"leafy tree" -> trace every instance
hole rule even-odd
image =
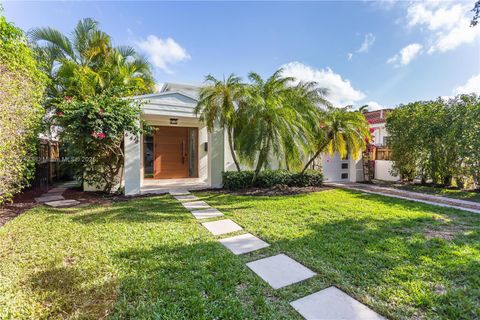
[[[272,76],[265,80],[255,73],[249,73],[251,83],[248,87],[246,102],[239,106],[239,120],[236,127],[238,134],[237,144],[240,157],[250,165],[255,167],[254,181],[262,168],[268,165],[270,156],[279,159],[284,159],[291,166],[293,160],[300,162],[301,154],[308,149],[310,127],[318,113],[316,105],[319,101],[324,101],[313,83],[300,84],[296,86],[292,85],[295,79],[290,77],[282,77],[282,70],[278,70]]]
[[[41,105],[47,79],[39,69],[33,54],[22,31],[6,21],[4,16],[0,16],[0,156],[0,204],[11,200],[14,194],[26,186],[33,175],[34,171],[37,137],[43,112]]]
[[[136,53],[132,47],[112,47],[110,36],[98,28],[98,22],[89,18],[79,20],[70,38],[53,28],[37,28],[30,31],[29,36],[40,59],[43,63],[43,68],[52,80],[48,93],[49,97],[62,100],[64,96],[73,96],[79,99],[87,99],[108,89],[116,88],[117,92],[121,87],[124,95],[142,94],[152,92],[154,88],[154,81],[147,60]]]
[[[419,176],[425,184],[430,179],[434,184],[451,185],[454,178],[459,186],[463,186],[470,178],[474,183],[474,187],[478,188],[478,173],[480,169],[478,146],[480,137],[480,131],[478,119],[480,112],[480,98],[475,95],[461,95],[447,101],[440,99],[429,101],[416,102],[401,106],[388,115],[386,127],[390,135],[390,146],[392,150],[391,158],[394,162],[393,167],[395,173],[399,173],[402,178],[410,181]]]
[[[228,141],[232,157],[236,166],[237,171],[241,171],[239,162],[234,151],[234,127],[237,120],[237,109],[240,104],[244,103],[245,98],[246,88],[240,77],[230,74],[227,79],[219,80],[209,74],[205,78],[207,85],[201,88],[199,95],[199,101],[195,109],[195,113],[200,115],[199,119],[204,122],[210,132],[212,131],[217,124],[227,131]]]
[[[474,13],[474,15],[471,22],[471,27],[473,27],[477,25],[480,18],[480,0],[478,0],[475,4],[473,9],[472,10]]]
[[[120,97],[119,93],[109,91],[83,100],[67,97],[58,107],[57,120],[59,125],[63,128],[61,135],[62,141],[66,144],[68,159],[72,164],[77,178],[106,192],[113,192],[122,180],[124,157],[123,149],[124,141],[124,133],[129,132],[132,136],[136,136],[143,131],[142,127],[139,122],[140,102]]]
[[[366,143],[370,138],[369,125],[362,113],[358,111],[352,112],[349,107],[341,108],[337,108],[329,106],[322,112],[321,121],[314,128],[313,141],[315,145],[315,152],[303,168],[303,173],[322,152],[326,152],[330,154],[339,153],[340,157],[344,157],[351,152],[355,156],[365,149]]]

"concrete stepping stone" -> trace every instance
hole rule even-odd
[[[270,246],[269,244],[262,240],[249,233],[244,234],[222,239],[219,240],[226,248],[236,255],[247,253],[261,249]]]
[[[205,209],[210,208],[210,207],[206,202],[202,201],[195,201],[191,202],[182,202],[182,204],[186,209],[190,210]]]
[[[380,319],[386,319],[374,311],[337,288],[332,286],[297,300],[290,303],[293,308],[303,316],[306,320],[335,319],[371,320]]]
[[[221,220],[215,221],[202,223],[202,225],[214,235],[220,235],[229,233],[241,230],[243,230],[243,228],[230,219],[223,219],[225,220]]]
[[[178,195],[173,197],[179,201],[190,201],[199,200],[199,198],[193,195],[190,194],[186,195]]]
[[[50,206],[55,208],[66,207],[74,206],[80,204],[80,202],[76,200],[70,199],[66,200],[63,200],[47,202],[46,201],[45,205]]]
[[[56,187],[51,189],[47,192],[48,194],[53,193],[62,193],[68,189],[65,187]]]
[[[170,190],[169,193],[170,195],[175,196],[184,195],[188,195],[192,194],[187,190],[183,189],[177,189],[173,190]]]
[[[43,194],[42,196],[35,198],[35,201],[40,203],[45,202],[55,201],[59,200],[63,200],[65,199],[62,195],[56,194],[48,195],[50,194]]]
[[[284,254],[280,254],[278,255],[247,263],[247,266],[260,277],[269,284],[272,288],[277,289],[302,281],[314,276],[317,274]]]
[[[195,217],[197,219],[204,219],[216,217],[224,216],[224,214],[218,210],[214,208],[209,208],[211,209],[196,210],[192,210],[191,212]]]

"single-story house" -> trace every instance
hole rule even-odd
[[[125,168],[124,177],[125,195],[132,195],[153,192],[170,188],[217,188],[222,186],[222,171],[235,170],[225,132],[220,128],[209,133],[204,125],[193,112],[198,100],[198,87],[190,85],[166,83],[158,93],[133,97],[146,101],[142,108],[141,118],[156,129],[152,135],[142,136],[132,140],[127,133],[125,141]],[[323,155],[316,164],[321,166],[324,172],[325,181],[348,181],[353,182],[361,180],[363,175],[362,170],[361,159],[354,160],[352,156],[342,159],[338,156]]]

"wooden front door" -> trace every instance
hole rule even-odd
[[[157,127],[154,136],[154,178],[157,179],[180,178],[189,178],[189,151],[188,128],[182,127]]]

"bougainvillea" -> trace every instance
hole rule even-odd
[[[114,92],[110,91],[84,100],[67,97],[57,107],[59,111],[56,118],[57,124],[62,128],[61,139],[66,149],[66,161],[74,171],[76,178],[106,192],[118,191],[121,185],[124,161],[123,144],[125,131],[135,136],[143,130],[139,119],[140,111],[140,103],[132,100],[122,98]]]
[[[28,184],[34,173],[37,137],[44,111],[41,105],[45,88],[46,78],[39,70],[32,52],[28,46],[23,32],[6,21],[4,17],[0,15],[0,154],[0,204],[11,200],[13,196]]]

